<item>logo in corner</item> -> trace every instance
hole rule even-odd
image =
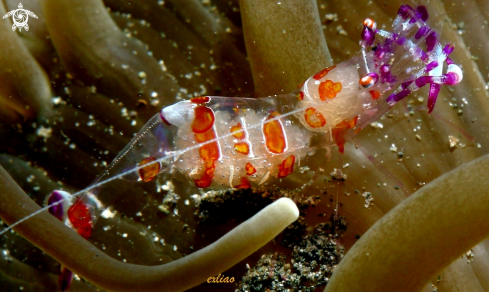
[[[12,30],[15,31],[17,27],[18,29],[19,27],[19,33],[23,27],[27,32],[29,29],[29,27],[27,23],[28,21],[28,17],[29,15],[37,19],[39,17],[32,12],[28,10],[23,9],[23,5],[19,2],[18,9],[10,11],[5,15],[3,17],[4,19],[8,17],[13,16],[13,23]]]

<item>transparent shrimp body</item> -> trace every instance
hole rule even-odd
[[[168,127],[174,127],[172,141],[174,150],[189,149],[186,153],[176,156],[171,163],[171,171],[183,174],[198,187],[230,188],[247,188],[259,185],[274,177],[280,178],[285,177],[292,172],[295,161],[304,157],[309,149],[309,141],[312,133],[306,131],[293,115],[289,114],[296,106],[297,100],[293,94],[259,99],[239,98],[205,97],[182,102],[163,109],[160,114],[161,118]],[[139,173],[144,177],[147,173],[143,170]]]
[[[200,188],[250,188],[293,175],[299,164],[307,165],[308,152],[314,149],[311,140],[314,136],[322,138],[326,147],[337,145],[340,152],[344,152],[344,145],[348,137],[356,133],[368,124],[378,119],[394,104],[421,87],[430,83],[428,110],[432,110],[441,85],[452,85],[462,81],[462,71],[448,56],[454,48],[450,45],[442,46],[437,30],[431,25],[425,6],[410,7],[404,4],[399,10],[391,32],[376,29],[375,21],[368,19],[364,22],[360,53],[349,60],[323,70],[306,80],[299,89],[290,94],[256,99],[250,98],[204,96],[181,102],[164,108],[148,122],[89,188],[74,199],[74,203],[67,211],[71,225],[85,238],[89,237],[89,230],[100,213],[115,200],[114,189],[107,189],[105,182],[120,179],[141,183],[153,181],[159,174],[185,181]],[[376,34],[383,40],[375,43]]]

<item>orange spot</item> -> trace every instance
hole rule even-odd
[[[344,146],[346,142],[345,139],[344,135],[346,134],[347,130],[355,127],[358,119],[358,115],[349,121],[345,120],[344,120],[335,126],[332,130],[332,135],[335,141],[338,146],[339,150],[340,153],[344,153]]]
[[[360,78],[359,83],[362,87],[367,88],[368,88],[374,85],[375,83],[375,81],[373,77],[368,75],[364,76],[365,77]]]
[[[200,179],[194,179],[194,180],[196,187],[201,188],[206,188],[210,186],[211,185],[214,174],[215,168],[214,161],[209,161],[211,162],[205,162],[205,169]]]
[[[337,96],[335,95],[340,92],[342,88],[342,86],[340,82],[336,82],[336,83],[331,80],[327,80],[325,81],[320,83],[319,87],[318,89],[321,101],[325,101],[327,99],[331,99]]]
[[[240,112],[239,111],[239,108],[237,107],[233,107],[233,111],[236,113]]]
[[[283,153],[286,147],[286,143],[285,134],[282,125],[279,120],[272,120],[270,121],[266,121],[263,125],[263,131],[267,148],[270,152],[278,154]],[[280,114],[274,111],[273,110],[267,118],[267,120],[272,119]]]
[[[341,122],[336,126],[335,127],[341,126],[350,128],[354,128],[356,125],[358,120],[358,116],[356,116],[349,121],[344,120],[344,121]]]
[[[326,68],[319,72],[313,76],[314,79],[319,80],[325,76],[332,70],[337,66],[332,66],[327,68]]]
[[[377,100],[380,96],[380,92],[376,90],[371,90],[370,92],[369,90],[370,96],[371,94],[372,99]]]
[[[235,188],[242,189],[246,189],[251,188],[251,184],[247,178],[246,177],[242,177],[241,180],[241,184],[237,186],[235,186]]]
[[[195,133],[204,133],[211,129],[214,123],[215,119],[214,113],[213,112],[210,108],[203,106],[197,106],[194,110],[195,116],[191,126],[192,131]]]
[[[235,138],[240,139],[244,139],[246,137],[246,133],[243,130],[241,123],[238,122],[238,124],[234,126],[231,127],[230,131]]]
[[[202,142],[206,142],[216,138],[215,132],[213,129],[201,134],[194,134],[196,141],[201,143]]]
[[[81,200],[77,199],[73,205],[69,208],[67,213],[70,221],[74,229],[76,229],[77,233],[83,237],[83,238],[88,239],[91,235],[91,233],[93,226],[92,216],[88,206]]]
[[[196,141],[201,143],[209,142],[199,147],[199,156],[203,159],[204,163],[205,170],[200,179],[194,179],[196,187],[203,188],[209,187],[212,181],[214,175],[215,167],[214,162],[220,158],[220,152],[219,145],[217,141],[207,142],[217,138],[214,129],[211,129],[205,133],[195,134],[194,133]]]
[[[199,150],[200,157],[205,161],[212,161],[220,159],[219,145],[217,141],[213,141],[205,144],[200,147]],[[194,134],[195,136],[196,141],[201,143],[216,139],[216,135],[215,131],[212,129],[202,134]]]
[[[215,142],[211,142],[204,145],[199,148],[199,154],[202,159],[207,162],[212,161],[218,160],[220,157],[219,145],[218,145],[217,141],[213,141]]]
[[[140,178],[145,182],[148,182],[154,179],[159,172],[161,166],[159,162],[156,162],[149,165],[143,167],[138,170]],[[138,166],[142,166],[150,163],[156,160],[156,158],[154,157],[149,157],[142,159]]]
[[[257,171],[256,169],[251,163],[247,162],[245,166],[246,174],[249,175],[253,175]]]
[[[247,155],[249,154],[249,147],[248,143],[245,142],[235,143],[235,151],[242,154]]]
[[[363,23],[363,25],[373,30],[375,30],[376,26],[376,24],[374,20],[369,18],[366,18]]]
[[[326,124],[326,120],[324,116],[318,111],[315,108],[311,107],[306,109],[305,114],[305,119],[309,126],[313,128],[318,128],[322,127]]]
[[[206,96],[202,96],[200,97],[196,97],[191,99],[190,101],[193,103],[201,104],[206,103],[210,101],[210,97]]]
[[[297,93],[297,97],[299,101],[302,101],[304,98],[304,94],[301,90],[298,95]]]
[[[277,175],[278,178],[283,178],[287,176],[291,173],[293,172],[293,166],[295,162],[295,156],[293,155],[289,155],[279,166],[279,172]]]

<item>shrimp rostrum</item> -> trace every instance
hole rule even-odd
[[[120,178],[141,183],[152,181],[160,174],[183,180],[200,188],[249,188],[286,177],[294,172],[294,166],[307,164],[307,155],[311,148],[311,138],[320,137],[320,147],[336,146],[342,154],[347,140],[367,125],[377,120],[388,110],[398,102],[423,86],[429,85],[427,112],[433,111],[441,85],[455,85],[464,78],[461,69],[448,57],[455,48],[450,44],[442,44],[435,23],[431,18],[425,6],[401,5],[390,31],[378,29],[374,20],[367,18],[363,23],[359,54],[346,61],[318,72],[305,81],[298,89],[290,94],[258,98],[248,98],[204,96],[182,101],[164,108],[150,120],[118,155],[103,174],[88,188],[71,198],[72,206],[59,203],[69,197],[67,193],[56,191],[50,196],[50,212],[69,225],[85,238],[89,238],[95,219],[110,202],[110,194],[101,193],[104,182]]]

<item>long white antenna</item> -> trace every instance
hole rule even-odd
[[[89,191],[96,188],[100,187],[105,184],[115,180],[121,178],[126,175],[155,163],[160,163],[166,160],[176,157],[180,156],[182,154],[192,150],[197,149],[204,145],[229,137],[237,133],[235,132],[233,133],[229,133],[208,141],[192,146],[180,151],[173,152],[167,156],[160,158],[146,164],[138,166],[132,169],[116,175],[99,182],[97,182],[90,186],[73,194],[73,197],[78,197],[85,194]],[[30,214],[1,231],[0,232],[0,236],[4,234],[16,226],[25,221],[49,209],[50,207],[55,206],[65,201],[66,199],[61,200],[42,208],[34,213]],[[305,108],[299,108],[284,114],[268,119],[265,123],[272,121],[298,113],[305,110]],[[246,128],[250,129],[257,128],[263,125],[264,122],[260,122]],[[239,131],[245,131],[243,129]]]

